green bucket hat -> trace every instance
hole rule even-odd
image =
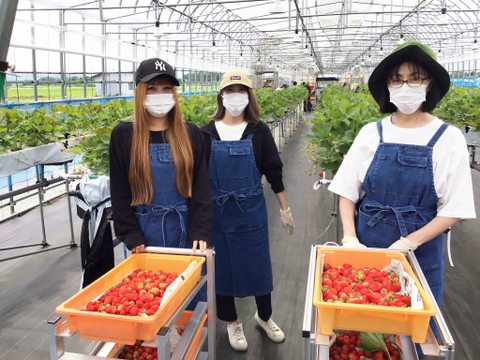
[[[440,98],[443,98],[448,91],[451,83],[449,74],[442,65],[438,63],[434,51],[427,46],[417,41],[407,41],[393,50],[393,52],[380,62],[371,75],[368,82],[368,86],[371,93],[376,102],[380,105],[385,96],[389,102],[389,94],[387,85],[388,77],[387,69],[390,69],[395,66],[407,61],[413,61],[420,64],[428,73],[430,78],[433,78],[435,86],[439,88]]]

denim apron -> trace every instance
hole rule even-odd
[[[188,206],[189,200],[181,196],[176,187],[176,171],[173,157],[171,153],[171,148],[169,143],[162,144],[149,144],[149,150],[150,168],[154,191],[153,199],[150,205],[139,205],[135,207],[135,213],[143,233],[147,246],[173,247],[186,248],[187,242]],[[206,285],[205,284],[187,306],[187,310],[194,310],[199,301],[207,301]],[[202,275],[206,274],[205,265],[202,268]],[[191,246],[190,241],[188,246]]]
[[[360,242],[368,247],[387,248],[398,240],[423,227],[436,217],[438,197],[434,187],[432,156],[433,147],[448,126],[446,123],[441,126],[426,146],[389,143],[383,142],[382,120],[376,123],[380,138],[380,142],[366,175],[362,186],[365,196],[361,204],[355,221],[357,236]],[[443,233],[435,238],[417,248],[415,255],[426,278],[436,301],[440,308],[442,300],[444,270]],[[431,327],[437,337],[439,335],[435,325]],[[431,325],[435,323],[432,318]]]
[[[139,205],[135,207],[135,214],[144,235],[147,246],[174,247],[186,248],[187,239],[188,199],[181,196],[176,187],[176,171],[172,153],[171,155],[170,144],[166,143],[162,144],[150,144],[149,147],[150,170],[154,189],[153,199],[150,205]]]
[[[239,297],[267,295],[273,291],[273,280],[269,246],[267,209],[261,182],[262,176],[256,166],[252,144],[253,133],[246,140],[230,141],[218,141],[212,136],[212,142],[211,155],[209,163],[209,175],[213,204],[212,245],[215,246],[216,286],[216,291],[218,295]]]

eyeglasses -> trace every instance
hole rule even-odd
[[[398,88],[402,87],[405,82],[408,86],[413,87],[417,87],[421,86],[424,82],[425,81],[430,79],[428,78],[412,78],[414,79],[404,80],[396,79],[392,79],[388,81],[388,87],[394,88]]]

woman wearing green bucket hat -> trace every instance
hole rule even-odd
[[[459,129],[448,125],[430,113],[447,92],[450,85],[449,73],[437,62],[433,51],[422,43],[410,41],[399,46],[375,68],[368,83],[371,94],[379,105],[382,113],[394,113],[381,120],[363,127],[346,156],[329,189],[340,196],[340,211],[344,234],[342,242],[344,247],[376,247],[394,249],[410,249],[414,251],[438,305],[441,307],[444,269],[443,233],[462,218],[475,218],[471,173],[466,141]],[[434,332],[438,335],[437,327],[433,326]]]

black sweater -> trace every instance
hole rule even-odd
[[[118,124],[112,131],[109,150],[111,199],[113,211],[115,232],[117,237],[126,244],[129,250],[146,243],[141,229],[134,211],[134,207],[130,206],[132,195],[129,183],[129,172],[133,126],[131,122]],[[205,148],[202,133],[196,125],[186,122],[190,138],[194,159],[192,197],[189,201],[188,220],[188,239],[210,242],[212,217],[212,202],[207,168],[205,162]],[[165,143],[164,131],[150,131],[150,143],[154,144]]]
[[[260,122],[256,125],[249,123],[244,132],[241,139],[245,140],[249,134],[254,134],[252,138],[252,143],[256,165],[260,173],[266,176],[267,181],[269,182],[274,193],[278,193],[284,191],[282,170],[283,166],[274,139],[268,126],[264,122]],[[215,121],[213,120],[201,128],[204,134],[205,152],[207,167],[209,166],[211,151],[211,136],[220,141],[218,133],[215,126]]]

